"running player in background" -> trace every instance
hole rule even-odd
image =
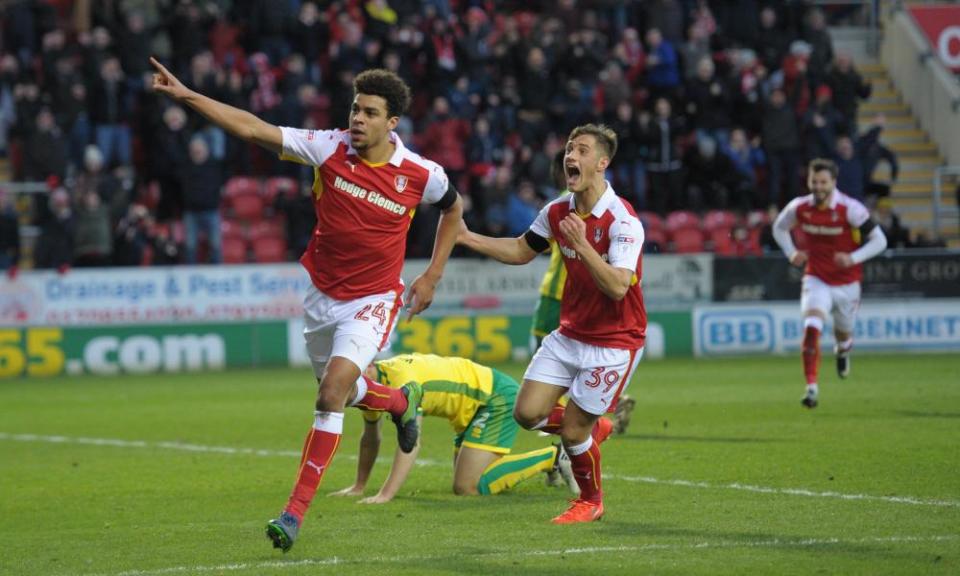
[[[383,70],[368,70],[356,76],[348,130],[307,130],[276,127],[245,111],[223,104],[189,89],[153,58],[153,89],[187,105],[234,136],[263,147],[285,159],[313,166],[317,225],[301,261],[313,282],[304,300],[306,346],[319,386],[315,406],[314,422],[306,438],[295,485],[284,511],[267,525],[266,532],[275,547],[287,552],[294,543],[314,494],[340,443],[345,405],[361,404],[390,412],[397,426],[400,447],[409,453],[416,444],[419,431],[416,412],[422,390],[415,383],[400,390],[359,379],[361,372],[387,344],[403,301],[403,284],[400,278],[408,230],[414,212],[421,203],[433,204],[442,210],[432,258],[427,269],[409,287],[409,316],[428,308],[454,244],[462,218],[462,202],[441,166],[407,150],[394,130],[410,102],[410,89],[396,74]]]
[[[406,354],[373,363],[365,372],[364,377],[394,387],[414,380],[423,388],[420,417],[435,416],[447,419],[455,431],[453,492],[459,495],[496,494],[542,472],[557,470],[572,490],[578,489],[568,460],[562,460],[558,444],[519,454],[510,454],[519,426],[512,416],[519,384],[506,374],[463,358],[418,354]],[[332,494],[344,496],[359,496],[363,494],[380,446],[380,411],[363,412],[365,425],[360,445],[356,480],[353,485]],[[360,503],[384,503],[390,501],[402,486],[415,462],[420,444],[410,454],[397,449],[388,476],[377,494],[363,499]],[[606,438],[613,426],[609,420],[601,419],[601,434]]]
[[[773,235],[792,265],[805,267],[802,282],[801,307],[804,329],[802,352],[803,367],[806,380],[806,391],[801,401],[803,406],[812,409],[818,405],[818,373],[820,354],[819,340],[828,314],[832,315],[834,331],[837,371],[840,378],[846,378],[850,372],[850,356],[853,345],[853,331],[861,293],[862,263],[879,254],[886,248],[887,242],[882,230],[871,220],[869,212],[861,202],[836,189],[837,167],[832,160],[816,159],[810,162],[808,172],[808,187],[811,193],[794,199],[779,214],[773,226]],[[798,251],[789,232],[796,225],[806,237],[807,249]]]
[[[618,197],[603,175],[617,149],[616,133],[604,126],[589,124],[575,128],[568,139],[564,160],[567,187],[572,195],[554,200],[544,207],[526,234],[516,238],[493,238],[471,232],[463,225],[457,242],[507,264],[525,264],[549,247],[549,239],[557,240],[568,273],[561,304],[560,327],[545,338],[527,369],[513,414],[523,428],[560,434],[582,494],[566,511],[553,519],[556,524],[596,521],[603,515],[601,457],[596,427],[601,416],[615,403],[629,381],[642,354],[645,336],[646,316],[640,287],[643,229],[630,204]],[[565,407],[557,403],[568,392],[570,401]]]

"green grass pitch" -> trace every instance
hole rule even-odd
[[[281,509],[292,485],[301,443],[311,421],[315,385],[307,371],[284,369],[183,375],[0,381],[0,575],[161,576],[171,574],[289,575],[300,574],[515,574],[550,576],[576,574],[960,574],[960,357],[945,355],[856,355],[852,378],[841,382],[832,371],[832,356],[824,355],[820,407],[812,412],[801,408],[802,378],[799,357],[642,362],[629,392],[639,400],[630,430],[603,445],[606,518],[591,525],[551,526],[548,520],[564,508],[567,494],[535,478],[500,496],[463,498],[451,494],[451,434],[446,422],[427,419],[419,465],[395,501],[375,507],[325,495],[352,482],[361,418],[348,410],[344,440],[292,551],[282,556],[263,536],[264,523]],[[516,449],[544,446],[549,440],[521,431]],[[379,463],[368,493],[373,493],[386,474],[387,464]],[[392,428],[386,429],[383,456],[393,455]],[[519,377],[522,365],[501,367]]]

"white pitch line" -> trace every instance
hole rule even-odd
[[[460,550],[454,555],[427,555],[380,557],[362,557],[354,559],[332,558],[289,561],[273,561],[235,563],[215,565],[179,566],[155,569],[134,570],[112,573],[86,574],[82,576],[163,576],[169,574],[189,573],[226,572],[249,570],[283,569],[310,566],[316,567],[351,564],[404,564],[417,561],[437,561],[455,557],[459,559],[479,559],[493,557],[521,558],[530,557],[543,557],[606,553],[638,553],[679,550],[727,549],[744,548],[802,548],[823,546],[912,543],[932,543],[958,540],[959,534],[928,536],[896,536],[849,539],[832,538],[787,540],[779,538],[755,541],[706,541],[681,544],[658,543],[631,545],[534,550],[501,550],[471,554]]]
[[[880,496],[864,494],[853,494],[828,491],[815,491],[807,489],[766,487],[738,483],[722,484],[713,484],[706,482],[682,480],[668,480],[651,477],[646,477],[611,475],[604,474],[604,478],[612,478],[630,482],[708,489],[720,489],[744,491],[756,493],[786,495],[847,500],[875,501],[902,504],[944,507],[960,507],[960,501],[939,499],[931,500],[907,496]]]
[[[628,476],[613,474],[604,474],[604,478],[628,482],[716,490],[732,490],[756,493],[797,496],[855,501],[870,501],[909,505],[960,508],[960,501],[945,499],[925,499],[909,496],[881,496],[865,494],[852,494],[829,491],[816,491],[799,488],[782,488],[759,486],[738,483],[722,484],[676,479],[665,479],[643,476]],[[106,446],[129,448],[154,448],[231,455],[251,455],[263,457],[301,457],[301,452],[201,445],[167,441],[151,441],[41,435],[33,434],[15,434],[0,432],[0,440]],[[429,459],[417,459],[416,465],[426,467],[449,464]],[[356,461],[357,455],[344,455],[339,458]],[[390,458],[378,458],[378,462],[389,463]]]

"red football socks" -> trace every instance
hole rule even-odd
[[[817,383],[818,369],[820,354],[819,340],[820,332],[816,327],[808,326],[805,330],[802,348],[802,354],[805,377],[808,385],[812,385]]]
[[[298,471],[296,483],[287,504],[285,510],[296,517],[301,523],[321,481],[323,475],[331,461],[339,445],[341,434],[330,430],[342,429],[343,413],[322,413],[317,415],[317,422],[307,435],[303,450],[300,467]],[[321,419],[332,421],[327,424],[321,423]],[[326,429],[318,429],[318,425]]]
[[[398,416],[403,414],[406,410],[408,406],[407,398],[403,393],[401,389],[393,388],[383,385],[363,376],[367,386],[367,392],[359,401],[354,404],[357,407],[373,411],[385,411]]]

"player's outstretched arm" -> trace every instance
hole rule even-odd
[[[483,235],[470,231],[464,222],[460,228],[457,238],[457,243],[474,251],[492,258],[500,262],[513,265],[527,264],[539,253],[529,243],[526,235],[514,238],[496,238]],[[550,247],[545,239],[542,243]]]
[[[446,264],[455,245],[462,221],[463,205],[461,197],[457,193],[454,202],[443,210],[439,222],[430,263],[424,273],[415,279],[410,288],[410,302],[408,318],[425,310],[432,302],[435,289],[441,278]]]
[[[152,89],[188,106],[231,134],[245,141],[259,145],[278,155],[282,150],[282,135],[279,128],[262,120],[251,113],[220,102],[189,89],[152,56],[149,61],[156,71],[153,76]]]
[[[329,494],[333,496],[362,496],[378,454],[381,440],[380,425],[381,419],[374,422],[365,421],[364,430],[361,437],[356,479],[353,485]]]
[[[418,443],[410,453],[404,453],[398,448],[396,449],[392,466],[387,478],[377,495],[360,500],[360,503],[369,504],[380,504],[388,502],[395,496],[404,483],[410,471],[414,465],[420,448],[419,440]],[[422,431],[422,416],[418,416],[418,420]]]

